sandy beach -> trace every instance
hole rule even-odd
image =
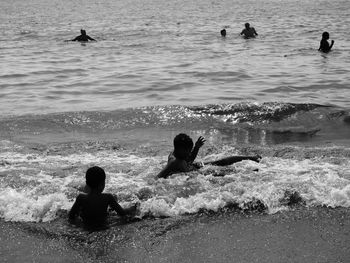
[[[248,214],[236,211],[221,213],[205,214],[184,216],[180,218],[149,219],[125,225],[116,226],[106,232],[99,232],[86,234],[86,240],[71,240],[66,237],[53,237],[49,234],[37,233],[24,229],[17,224],[6,222],[1,222],[1,246],[2,262],[319,262],[346,262],[350,257],[350,210],[343,208],[298,208],[271,215],[251,213]],[[63,222],[59,220],[53,223],[58,225]]]

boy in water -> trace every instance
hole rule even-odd
[[[241,33],[240,34],[240,35],[244,35],[244,38],[256,38],[254,37],[259,35],[258,34],[255,29],[254,27],[250,27],[250,24],[248,23],[245,24],[245,29],[243,29]]]
[[[226,29],[222,29],[220,32],[222,37],[226,37]]]
[[[86,42],[90,41],[88,40],[92,41],[96,41],[96,40],[87,35],[85,30],[81,29],[81,31],[80,29],[81,35],[76,37],[77,38],[75,38],[70,41]]]
[[[69,213],[69,221],[73,224],[77,216],[80,216],[83,222],[85,228],[90,229],[103,229],[107,228],[107,217],[108,213],[107,210],[109,206],[120,215],[124,217],[129,214],[135,213],[137,207],[132,207],[127,209],[123,209],[116,201],[112,194],[106,193],[102,193],[105,187],[105,182],[106,176],[104,170],[97,166],[89,168],[86,172],[86,184],[90,189],[89,194],[79,194]]]
[[[174,151],[170,154],[168,158],[168,162],[165,168],[158,174],[158,178],[166,178],[172,174],[192,171],[200,168],[202,164],[193,163],[197,155],[200,148],[204,145],[205,140],[201,135],[198,139],[193,148],[193,140],[187,135],[182,133],[177,135],[174,139]],[[205,165],[208,164],[210,165],[223,166],[229,165],[244,160],[251,160],[259,162],[261,158],[260,156],[233,156],[225,158],[215,161],[202,163]]]
[[[328,32],[324,32],[322,35],[322,40],[320,42],[320,46],[318,50],[322,52],[327,53],[330,51],[334,44],[334,40],[331,41],[331,45],[330,46],[327,40],[329,39],[329,34]]]

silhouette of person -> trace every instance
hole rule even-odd
[[[117,202],[117,201],[113,195],[109,193],[104,193],[106,175],[104,170],[101,167],[95,166],[88,169],[85,176],[87,185],[89,190],[88,194],[79,194],[69,213],[69,220],[71,223],[79,225],[80,222],[77,219],[81,218],[84,227],[89,230],[99,230],[106,229],[108,226],[107,220],[108,216],[108,208],[111,208],[124,218],[127,216],[133,216],[137,210],[136,206],[126,208],[122,208]]]
[[[226,37],[226,29],[222,29],[220,32],[222,37]]]
[[[168,163],[157,176],[159,178],[166,178],[173,174],[193,171],[199,169],[205,165],[224,166],[231,165],[231,164],[245,160],[251,160],[256,162],[260,162],[261,156],[257,155],[253,156],[231,156],[220,159],[219,160],[202,163],[194,163],[200,148],[204,145],[205,140],[201,135],[194,144],[191,138],[187,134],[181,133],[176,136],[173,141],[174,145],[174,151],[168,155]]]
[[[244,35],[244,38],[256,38],[254,37],[259,35],[258,34],[255,29],[254,27],[250,27],[250,24],[248,23],[245,24],[245,29],[243,29],[241,33],[240,34],[240,35]]]
[[[76,37],[77,38],[72,39],[71,41],[87,42],[90,40],[91,41],[96,41],[96,40],[87,35],[85,30],[81,29],[81,31],[80,29],[81,35]]]
[[[329,39],[329,33],[327,32],[323,32],[321,41],[320,42],[320,46],[318,50],[322,52],[327,53],[330,51],[334,44],[334,40],[331,41],[331,45],[330,46],[327,40]]]

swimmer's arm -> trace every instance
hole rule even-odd
[[[76,199],[76,200],[73,205],[68,215],[69,221],[72,222],[73,222],[76,217],[78,214],[81,207],[82,197],[82,196],[83,195],[79,194]]]
[[[167,164],[161,171],[157,176],[159,178],[166,178],[173,173],[175,169],[173,168],[175,168],[174,163],[174,161],[169,161]]]
[[[188,168],[185,164],[187,163],[184,161],[180,161],[176,159],[174,160],[168,161],[167,165],[162,170],[157,176],[159,178],[166,178],[170,175],[176,173],[184,172],[188,172]]]
[[[88,39],[92,41],[97,41],[89,36],[87,36]]]
[[[334,39],[333,41],[332,39],[331,44],[329,48],[329,52],[331,50],[334,44]]]
[[[257,37],[258,35],[258,34],[255,29],[254,27],[253,29],[254,33]]]
[[[241,35],[245,34],[244,33],[244,28],[240,34]]]
[[[108,205],[121,216],[126,216],[127,212],[119,205],[115,199],[112,194],[108,194],[108,203],[109,201]]]

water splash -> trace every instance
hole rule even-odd
[[[128,206],[136,202],[140,203],[140,217],[148,216],[157,217],[172,217],[190,213],[197,213],[203,210],[216,211],[233,204],[242,209],[256,209],[251,204],[257,201],[271,214],[288,208],[291,196],[285,193],[296,193],[305,205],[312,206],[326,205],[332,207],[350,207],[350,163],[346,155],[350,152],[349,148],[316,148],[290,147],[282,153],[278,147],[262,147],[254,149],[265,155],[260,163],[245,161],[226,167],[207,166],[195,172],[173,175],[168,179],[156,179],[156,175],[164,164],[166,156],[149,157],[143,152],[100,150],[86,152],[78,148],[78,154],[64,154],[64,150],[54,153],[22,153],[11,149],[0,153],[1,164],[0,169],[0,217],[6,220],[17,221],[49,221],[58,217],[61,210],[69,210],[75,198],[84,185],[84,173],[88,167],[97,164],[104,168],[107,174],[106,191],[115,195],[121,205]],[[245,150],[226,145],[203,157],[210,160],[234,153],[238,154]],[[300,157],[301,152],[310,157],[306,159]],[[338,152],[339,156],[332,158]]]

